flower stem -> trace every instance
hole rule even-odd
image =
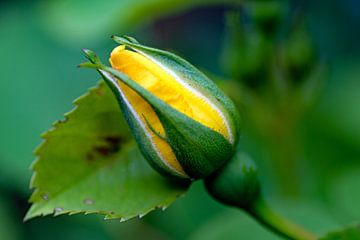
[[[315,234],[306,230],[300,226],[283,217],[271,210],[265,202],[260,197],[250,208],[246,209],[248,213],[256,219],[263,225],[269,229],[277,234],[286,238],[286,239],[301,240],[313,240],[317,239]]]

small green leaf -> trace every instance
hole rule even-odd
[[[351,226],[339,231],[329,233],[324,237],[320,238],[320,240],[360,240],[360,226],[358,225],[354,226]]]
[[[53,214],[98,213],[104,214],[106,219],[117,218],[124,220],[137,216],[142,216],[157,208],[165,208],[186,191],[187,185],[170,182],[152,169],[143,158],[132,139],[127,126],[122,116],[116,101],[109,89],[102,83],[75,101],[76,108],[67,114],[65,120],[54,124],[54,128],[43,135],[44,141],[35,153],[38,157],[32,167],[34,173],[31,185],[35,190],[30,200],[33,204],[24,219],[29,219],[37,216]]]

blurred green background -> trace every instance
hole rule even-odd
[[[359,220],[360,216],[360,14],[360,4],[357,0],[305,1],[165,0],[77,0],[27,1],[0,1],[0,105],[1,109],[0,128],[0,239],[157,239],[279,239],[240,211],[222,206],[207,195],[201,182],[195,183],[185,197],[181,198],[165,211],[155,211],[141,220],[135,219],[125,223],[102,220],[101,216],[83,215],[38,218],[24,223],[23,218],[29,206],[27,199],[31,192],[28,188],[31,175],[29,167],[34,158],[32,151],[41,141],[40,134],[50,128],[52,123],[72,108],[72,101],[97,82],[98,76],[92,71],[80,70],[75,66],[83,60],[81,48],[94,49],[104,60],[115,45],[109,37],[113,34],[134,36],[144,44],[171,50],[184,57],[212,77],[237,103],[244,119],[241,147],[257,162],[265,194],[275,209],[319,234]]]

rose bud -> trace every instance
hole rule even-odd
[[[169,52],[152,48],[139,44],[135,39],[128,37],[112,37],[120,45],[113,50],[110,57],[110,62],[112,67],[104,66],[93,52],[89,50],[84,50],[86,57],[91,61],[80,65],[86,67],[96,68],[115,95],[135,139],[143,155],[157,171],[168,176],[174,176],[187,179],[200,179],[209,175],[222,166],[233,156],[238,139],[240,119],[234,104],[215,84],[200,71],[185,60]]]

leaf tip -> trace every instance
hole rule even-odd
[[[95,64],[100,64],[101,62],[99,58],[98,57],[95,52],[89,49],[83,48],[82,51],[87,59],[92,63]],[[80,65],[82,65],[81,63]]]

